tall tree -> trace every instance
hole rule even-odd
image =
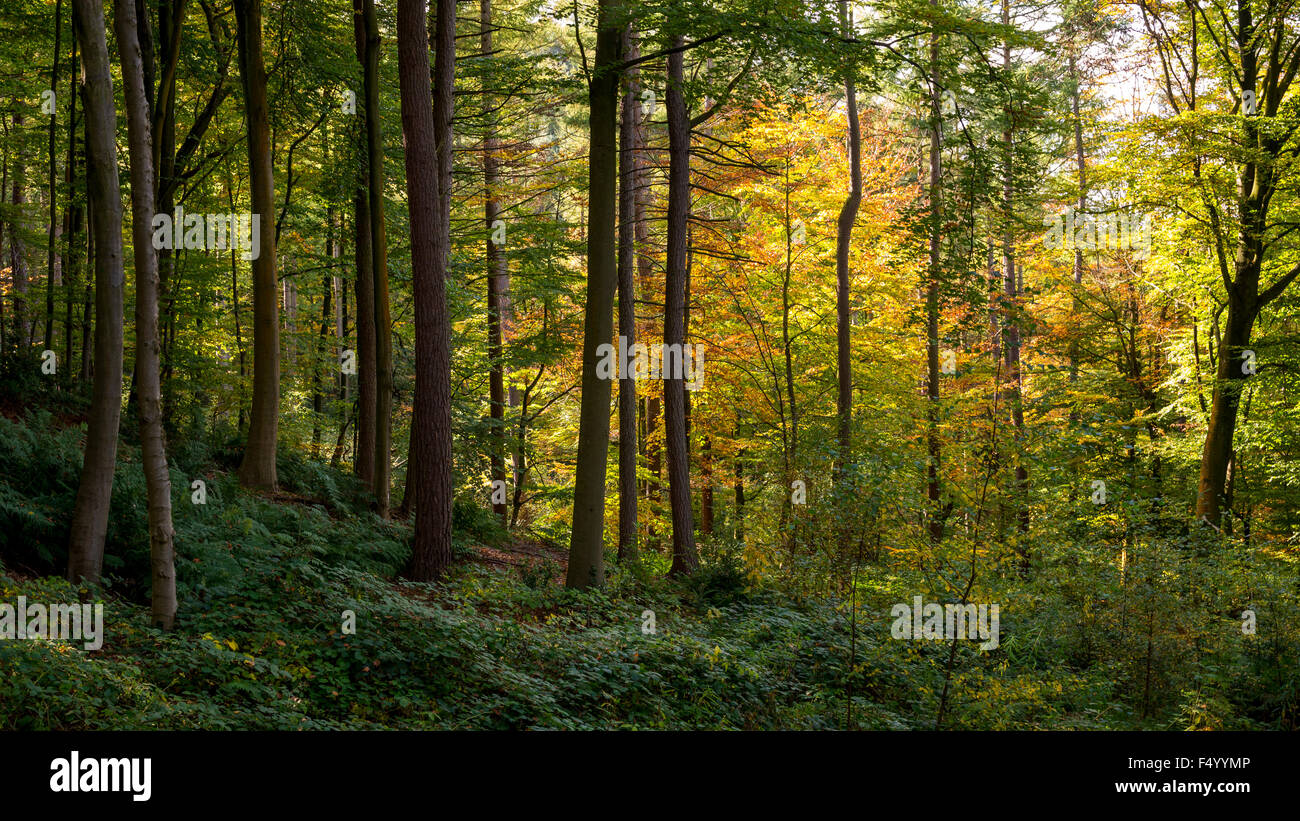
[[[151,621],[154,626],[168,631],[173,627],[177,607],[174,560],[174,531],[171,512],[171,490],[162,417],[158,323],[158,260],[152,241],[155,188],[151,126],[142,57],[137,31],[135,0],[115,0],[115,26],[126,100],[133,214],[132,226],[136,284],[135,314],[137,346],[135,373],[143,466],[146,480],[151,560]]]
[[[500,148],[497,130],[496,102],[490,88],[490,73],[485,69],[483,97],[484,135],[484,216],[487,234],[485,248],[487,265],[489,392],[491,426],[489,455],[492,482],[504,486],[506,481],[505,462],[506,445],[505,432],[505,414],[506,402],[503,328],[509,308],[508,297],[509,277],[503,243],[498,242],[497,222],[501,213],[499,197],[500,176],[498,152]],[[491,0],[480,0],[480,54],[485,63],[493,58],[493,24]],[[505,525],[508,520],[508,506],[503,496],[498,502],[494,492],[492,506],[495,513]]]
[[[690,162],[691,122],[685,98],[683,53],[685,37],[677,35],[667,58],[666,106],[669,142],[669,169],[663,342],[667,351],[680,350],[684,360],[688,227],[690,212]],[[684,367],[668,368],[666,355],[663,378],[665,435],[671,516],[673,527],[673,555],[670,574],[691,574],[698,565],[691,500]]]
[[[102,3],[92,0],[74,0],[79,44],[83,54],[88,196],[94,244],[95,300],[96,313],[93,392],[82,471],[71,525],[68,577],[73,583],[85,580],[96,584],[100,578],[111,498],[120,418],[123,365],[123,256],[121,230],[122,217],[115,136],[116,119]]]
[[[383,199],[384,177],[384,157],[379,107],[379,69],[380,39],[374,0],[354,0],[354,6],[361,5],[365,39],[357,37],[358,56],[363,66],[370,233],[372,260],[375,361],[373,485],[379,515],[387,519],[390,503],[391,469],[391,416],[393,389],[391,327],[385,212]]]
[[[940,313],[939,298],[941,275],[942,185],[942,156],[941,81],[938,31],[932,29],[929,44],[930,126],[928,200],[929,212],[929,250],[925,310],[927,345],[927,493],[930,539],[935,545],[943,539],[946,513],[941,507],[939,418],[940,408],[939,319]],[[931,9],[938,9],[938,0],[930,0]]]
[[[1024,432],[1021,362],[1021,344],[1017,302],[1020,294],[1015,258],[1015,176],[1014,165],[1016,113],[1013,106],[1011,44],[1004,40],[1002,51],[1002,70],[1006,78],[1006,95],[1002,141],[1003,165],[1002,195],[1003,217],[1002,245],[1004,310],[1006,314],[1002,339],[1002,349],[1006,371],[1004,377],[1009,385],[1007,395],[1017,442],[1023,442]],[[1023,533],[1027,531],[1029,522],[1028,495],[1028,473],[1023,452],[1016,455],[1014,498],[1016,527]],[[1021,540],[1018,545],[1022,573],[1027,573],[1030,559],[1027,547]],[[1009,0],[1001,0],[1002,25],[1009,27],[1011,21]]]
[[[588,87],[590,136],[588,194],[587,271],[579,433],[575,471],[573,523],[566,583],[571,588],[601,586],[605,583],[603,531],[612,383],[598,374],[600,345],[608,345],[613,335],[613,304],[617,282],[616,231],[618,163],[617,141],[620,74],[619,65],[623,25],[617,18],[622,5],[616,0],[598,0],[596,53]]]
[[[410,468],[414,473],[415,540],[408,576],[420,582],[438,578],[451,563],[452,458],[450,414],[450,322],[447,309],[445,284],[450,246],[449,223],[441,177],[441,153],[450,156],[455,34],[454,0],[436,0],[435,47],[439,55],[435,94],[430,81],[429,41],[424,0],[399,0],[397,16],[401,113],[406,146],[406,171],[411,234],[416,333],[416,387]]]
[[[13,134],[19,148],[14,160],[14,171],[12,187],[10,230],[10,262],[15,320],[15,333],[20,350],[24,350],[31,345],[33,335],[33,322],[29,313],[26,299],[29,286],[25,239],[23,235],[25,230],[26,182],[26,158],[24,132],[25,118],[21,110],[15,110],[12,116]]]
[[[56,147],[57,105],[51,105],[48,131],[48,215],[46,301],[46,309],[44,333],[44,344],[46,349],[54,350],[54,295],[61,273],[57,249],[58,233],[57,210],[57,156]],[[50,93],[56,94],[61,45],[63,0],[56,0],[55,21],[55,40],[50,77]]]
[[[277,286],[273,171],[262,43],[262,0],[235,0],[238,28],[240,72],[244,90],[253,218],[261,221],[260,246],[252,263],[254,294],[254,339],[253,392],[247,445],[239,471],[240,483],[247,487],[274,489],[277,483],[276,460],[280,380],[279,311],[279,290]]]
[[[1193,165],[1196,187],[1201,188],[1211,227],[1216,259],[1228,304],[1211,408],[1200,465],[1196,509],[1197,518],[1219,527],[1227,492],[1240,401],[1249,370],[1244,364],[1255,322],[1264,308],[1280,296],[1300,274],[1300,264],[1292,265],[1265,283],[1263,275],[1278,254],[1279,242],[1293,227],[1270,219],[1270,210],[1294,150],[1294,127],[1276,127],[1280,109],[1300,70],[1300,27],[1294,26],[1294,11],[1284,4],[1235,0],[1235,22],[1221,10],[1216,17],[1200,6],[1190,7],[1214,43],[1210,50],[1236,113],[1242,114],[1234,144],[1243,147],[1229,159],[1237,178],[1236,200],[1223,207],[1200,160]],[[1171,59],[1170,52],[1178,46],[1155,33],[1169,30],[1163,18],[1172,13],[1143,1],[1142,10],[1149,32],[1157,39],[1168,102],[1177,115],[1196,109],[1196,63],[1192,62],[1190,80],[1170,80],[1172,72],[1189,67],[1189,61]],[[1263,20],[1256,20],[1256,9],[1263,11]]]
[[[861,133],[853,71],[851,66],[845,77],[845,89],[848,124],[848,145],[850,164],[850,191],[841,209],[837,224],[836,254],[837,294],[837,381],[838,457],[836,463],[836,477],[840,477],[844,466],[852,457],[851,423],[852,417],[851,319],[849,291],[849,260],[853,229],[862,198]],[[841,0],[841,23],[847,38],[852,36],[852,17],[847,0]]]
[[[637,204],[637,186],[639,182],[641,118],[639,70],[634,68],[626,73],[620,125],[618,255],[618,329],[628,349],[637,342],[635,299]],[[620,560],[635,559],[637,552],[637,465],[638,453],[637,420],[638,402],[636,382],[631,373],[620,373],[618,402],[619,428],[619,511],[618,556]],[[623,34],[624,55],[629,61],[637,57],[635,33],[629,24]]]

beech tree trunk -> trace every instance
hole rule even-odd
[[[927,492],[930,540],[937,545],[943,538],[946,515],[941,508],[941,490],[939,472],[941,449],[938,435],[940,386],[939,347],[939,290],[941,255],[941,237],[940,232],[942,209],[941,160],[942,135],[940,97],[940,81],[937,34],[932,34],[930,40],[931,75],[929,173],[928,195],[931,224],[930,229],[926,300],[927,353]],[[937,8],[937,0],[931,0],[931,7]]]
[[[279,340],[279,290],[277,286],[274,205],[274,186],[266,92],[266,79],[262,51],[262,0],[235,0],[238,29],[241,78],[244,86],[253,219],[261,220],[260,247],[253,249],[257,256],[252,262],[254,294],[254,338],[253,391],[247,445],[239,471],[240,484],[251,488],[274,489],[277,483],[276,452],[279,408],[280,357]]]
[[[171,506],[171,490],[162,417],[158,323],[158,259],[152,244],[152,220],[155,208],[155,187],[151,125],[136,19],[134,0],[115,0],[115,28],[124,84],[127,118],[133,212],[133,246],[136,282],[135,314],[137,345],[135,372],[143,466],[146,481],[151,557],[151,622],[163,631],[173,629],[177,607],[174,560],[174,535]]]
[[[837,380],[838,454],[835,473],[838,480],[841,476],[844,466],[852,457],[851,423],[852,419],[851,318],[849,291],[849,258],[853,228],[862,198],[861,135],[854,79],[851,73],[845,79],[848,125],[848,148],[850,163],[850,192],[842,207],[837,224],[836,264],[837,280]],[[841,20],[847,34],[851,34],[851,20],[847,0],[841,0]]]
[[[88,201],[90,206],[94,248],[96,316],[93,397],[90,407],[84,459],[71,527],[68,579],[75,584],[82,580],[97,584],[101,573],[119,431],[123,367],[123,256],[121,232],[122,217],[115,136],[116,119],[102,3],[93,0],[74,0],[85,75],[85,99]]]

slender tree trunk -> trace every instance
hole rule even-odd
[[[123,367],[123,268],[121,228],[122,218],[115,137],[116,117],[102,3],[92,0],[74,0],[79,23],[78,33],[86,72],[85,103],[87,123],[87,183],[95,244],[94,261],[96,288],[95,373],[82,472],[71,525],[68,580],[99,582],[111,499],[120,416]]]
[[[1006,379],[1010,382],[1009,402],[1018,450],[1024,439],[1024,424],[1022,398],[1021,345],[1017,306],[1020,290],[1015,261],[1014,212],[1014,143],[1013,112],[1009,101],[1004,113],[1007,122],[1003,132],[1003,204],[1004,218],[1003,241],[1004,289],[1006,316],[1003,350],[1006,368]],[[1017,453],[1016,459],[1014,499],[1017,528],[1021,533],[1027,532],[1029,521],[1028,499],[1028,474],[1023,453]],[[1020,570],[1022,574],[1028,574],[1030,558],[1027,543],[1020,539],[1017,550],[1020,556]],[[1003,70],[1010,82],[1011,52],[1009,43],[1003,45]],[[1010,9],[1008,0],[1002,0],[1002,21],[1004,26],[1010,26]]]
[[[620,128],[618,258],[618,329],[628,349],[637,342],[635,301],[637,194],[638,170],[641,147],[638,140],[641,118],[639,72],[634,69],[627,73],[623,98]],[[637,557],[637,466],[638,450],[637,423],[638,401],[636,382],[630,373],[620,373],[618,402],[619,424],[619,518],[618,557],[620,561],[633,560]],[[634,32],[630,24],[622,34],[625,59],[634,59],[638,54]]]
[[[941,93],[937,33],[930,36],[931,86],[930,115],[931,125],[929,159],[929,190],[930,230],[926,301],[927,349],[927,495],[929,510],[929,533],[932,544],[938,544],[943,538],[946,517],[941,507],[939,419],[940,381],[939,352],[939,298],[941,254],[942,184],[941,158],[942,140],[940,97]],[[938,7],[938,0],[931,0],[932,9]]]
[[[710,536],[714,533],[715,502],[713,482],[713,465],[712,442],[710,436],[704,435],[700,451],[701,471],[700,529],[701,535]]]
[[[60,284],[61,269],[57,248],[59,229],[57,213],[57,154],[56,149],[57,103],[51,106],[48,134],[48,176],[49,204],[45,325],[44,332],[44,344],[46,349],[53,350],[54,346],[55,287]],[[56,0],[54,53],[50,76],[50,92],[55,95],[57,89],[62,27],[62,0]]]
[[[274,206],[274,186],[266,92],[266,79],[262,51],[262,0],[235,0],[239,34],[240,69],[245,95],[253,218],[261,221],[260,246],[252,249],[257,255],[252,264],[254,284],[254,335],[253,392],[247,447],[239,471],[240,484],[250,488],[274,489],[277,483],[276,454],[279,405],[280,359]]]
[[[437,51],[436,91],[430,84],[429,41],[424,0],[399,0],[397,14],[401,113],[404,132],[416,322],[416,383],[411,455],[407,472],[414,468],[415,541],[408,575],[418,582],[439,578],[451,564],[452,452],[450,417],[450,328],[445,289],[450,240],[449,233],[448,192],[442,190],[441,167],[444,152],[450,158],[455,31],[454,0],[436,0],[435,47]]]
[[[491,78],[485,68],[483,101],[485,124],[484,147],[485,220],[487,235],[486,245],[488,297],[489,399],[491,424],[490,437],[490,471],[493,484],[505,485],[506,426],[505,415],[506,401],[503,337],[503,310],[506,306],[508,283],[507,262],[503,247],[497,243],[496,223],[500,215],[500,204],[498,200],[499,171],[497,127],[495,109],[496,101],[488,87]],[[480,42],[482,58],[488,66],[492,59],[492,0],[480,0]],[[494,491],[492,506],[503,525],[508,523],[508,506],[504,498],[498,502]]]
[[[1076,212],[1081,214],[1086,210],[1087,185],[1086,168],[1080,108],[1080,76],[1077,68],[1073,42],[1071,43],[1068,64],[1069,75],[1071,84],[1071,104],[1074,130],[1076,170],[1078,189]],[[1077,291],[1082,285],[1084,267],[1082,250],[1076,246],[1073,261],[1073,280]],[[1077,340],[1071,339],[1069,354],[1069,382],[1077,382],[1079,353]],[[1076,294],[1073,303],[1073,312],[1076,317],[1080,315],[1082,307]],[[1078,415],[1072,410],[1070,419],[1075,420]]]
[[[646,463],[649,476],[643,483],[643,490],[649,503],[646,530],[647,541],[651,549],[657,549],[658,541],[653,523],[657,511],[662,463],[659,439],[655,436],[661,414],[661,400],[654,383],[648,383],[642,392],[640,427],[644,434],[639,437],[638,446]],[[654,290],[653,276],[656,262],[650,250],[650,233],[648,216],[650,205],[650,175],[646,158],[643,152],[634,152],[634,236],[637,253],[637,288],[645,300]],[[645,120],[641,118],[636,125],[636,144],[643,148],[647,143]],[[653,115],[652,111],[644,113],[647,117]]]
[[[178,184],[176,162],[176,75],[180,60],[180,40],[183,29],[185,0],[163,0],[158,3],[158,36],[162,69],[156,100],[151,101],[153,129],[153,156],[157,188],[156,203],[157,213],[173,214]],[[161,371],[164,425],[170,424],[174,405],[173,358],[175,335],[176,271],[177,257],[181,249],[164,248],[159,250],[158,263],[160,311],[162,318],[162,358]],[[141,28],[140,43],[145,60],[146,92],[152,88],[152,36],[148,32],[148,17],[144,15],[144,4],[136,0]]]
[[[26,351],[33,340],[33,321],[29,313],[26,299],[29,285],[25,243],[23,237],[26,200],[26,170],[25,137],[23,133],[24,117],[21,110],[15,110],[12,119],[14,129],[12,134],[19,147],[15,158],[12,188],[12,216],[10,222],[10,262],[15,320],[15,333],[20,351]]]
[[[795,393],[792,342],[790,327],[791,300],[790,296],[793,268],[793,219],[790,200],[790,158],[787,154],[784,170],[784,201],[783,220],[785,232],[785,260],[782,281],[781,337],[784,367],[784,379],[785,397],[778,399],[779,407],[788,408],[788,427],[785,410],[781,414],[783,438],[783,500],[779,527],[786,551],[793,551],[795,544],[795,527],[788,526],[793,515],[792,487],[797,463],[798,440],[798,412]]]
[[[737,544],[743,545],[745,541],[745,489],[743,463],[745,448],[739,448],[734,461],[734,486],[733,484],[735,510],[734,537]]]
[[[852,459],[852,439],[851,435],[852,413],[851,314],[849,291],[850,282],[849,261],[853,229],[862,197],[861,136],[854,78],[850,73],[845,79],[848,125],[848,147],[850,163],[850,192],[843,205],[838,218],[836,252],[837,292],[837,389],[838,451],[835,475],[840,480],[845,465]],[[852,22],[847,0],[841,0],[841,22],[847,33],[851,33]]]
[[[366,190],[360,185],[354,190],[353,209],[354,213],[355,265],[357,353],[357,443],[354,455],[354,474],[373,488],[374,484],[375,452],[375,421],[377,380],[375,362],[375,329],[373,259],[371,248],[371,234],[372,226]]]
[[[354,6],[361,4],[365,32],[364,43],[358,36],[358,54],[364,69],[365,122],[367,139],[369,212],[371,231],[375,357],[374,469],[372,479],[378,514],[385,519],[389,515],[391,484],[392,371],[391,328],[387,259],[386,226],[383,195],[384,181],[384,157],[379,107],[379,71],[380,37],[373,0],[354,0]]]
[[[570,589],[605,585],[603,539],[611,390],[612,382],[598,376],[599,346],[610,344],[613,334],[613,305],[617,281],[616,233],[618,158],[616,141],[620,77],[617,67],[621,54],[622,23],[617,20],[620,4],[617,0],[599,0],[595,63],[589,87],[589,112],[590,134],[587,251],[587,277],[580,418],[575,475],[573,523],[566,583]]]
[[[64,298],[65,306],[64,335],[65,367],[70,368],[73,361],[73,305],[80,279],[81,259],[79,236],[83,219],[81,200],[78,196],[74,184],[77,177],[76,129],[77,117],[76,104],[80,74],[76,32],[78,24],[74,6],[70,15],[73,33],[72,44],[72,69],[69,82],[68,148],[65,172],[65,183],[69,194],[64,216],[65,228],[64,235],[67,240],[67,254],[65,260]]]
[[[685,357],[685,298],[690,200],[690,120],[684,95],[684,59],[680,50],[669,55],[666,94],[669,141],[669,179],[664,316],[664,371],[662,380],[665,410],[665,436],[668,459],[669,494],[673,527],[673,556],[670,575],[692,574],[698,566],[691,500],[684,367],[669,368],[667,352],[676,349]],[[675,37],[674,48],[684,45],[684,36]]]
[[[136,372],[142,460],[146,481],[151,557],[151,623],[164,631],[173,628],[177,608],[174,560],[174,535],[171,506],[171,491],[162,418],[158,328],[158,263],[152,240],[155,188],[151,126],[137,27],[134,0],[115,0],[115,25],[126,99],[133,211],[133,244],[136,280],[135,314],[137,338]]]
[[[316,353],[312,366],[312,396],[313,424],[311,445],[312,459],[319,459],[321,454],[321,443],[324,418],[324,381],[321,368],[330,361],[328,340],[333,320],[333,289],[332,276],[326,275],[321,278],[322,296],[322,308]],[[328,231],[327,246],[327,255],[331,260],[335,259],[337,246],[334,240],[334,207],[330,204],[327,214]]]

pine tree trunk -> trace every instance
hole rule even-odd
[[[414,469],[415,541],[408,575],[415,581],[432,581],[444,573],[451,563],[452,501],[450,402],[450,328],[445,289],[449,247],[449,215],[444,205],[450,192],[443,192],[440,171],[443,151],[450,158],[451,121],[454,59],[454,1],[436,0],[435,46],[438,52],[436,90],[430,86],[429,41],[424,0],[399,0],[397,14],[401,113],[406,146],[406,163],[416,327],[416,380],[414,420],[408,474]]]
[[[681,350],[685,359],[685,298],[690,200],[690,138],[691,126],[684,95],[684,59],[680,50],[669,55],[666,94],[669,141],[669,178],[664,316],[664,351]],[[663,378],[665,430],[671,514],[673,526],[671,575],[691,574],[698,566],[691,500],[684,367],[673,373],[665,353]],[[678,35],[673,45],[679,49],[684,43],[684,38]]]
[[[627,73],[620,122],[618,260],[618,329],[628,349],[637,342],[635,299],[637,190],[641,146],[639,140],[641,118],[639,72],[635,69]],[[619,426],[619,509],[618,556],[620,561],[635,560],[637,553],[637,468],[638,450],[637,423],[638,401],[636,382],[630,373],[620,373],[618,402]],[[624,57],[629,60],[638,56],[635,36],[630,24],[623,33]]]
[[[620,76],[617,66],[621,50],[622,24],[617,19],[620,4],[614,0],[599,0],[595,63],[589,87],[589,112],[590,134],[587,251],[587,278],[579,434],[575,471],[573,523],[566,583],[571,589],[605,585],[603,533],[612,381],[598,376],[599,346],[610,344],[613,336],[613,305],[617,282],[616,232],[618,161],[616,142]]]

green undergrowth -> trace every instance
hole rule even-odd
[[[603,591],[565,591],[553,563],[513,567],[473,561],[474,546],[500,537],[479,513],[458,504],[457,562],[447,580],[433,585],[400,581],[412,542],[409,525],[377,520],[349,476],[288,457],[284,492],[270,497],[241,491],[214,451],[183,452],[173,466],[180,611],[175,632],[149,627],[144,490],[136,454],[124,446],[115,490],[106,584],[99,590],[75,590],[60,578],[82,433],[37,414],[21,423],[0,419],[0,603],[96,601],[104,606],[104,645],[97,653],[64,641],[0,640],[0,729],[931,729],[948,679],[945,727],[973,729],[1294,729],[1300,697],[1294,562],[1281,557],[1226,560],[1154,545],[1120,577],[1106,557],[1046,540],[1033,579],[995,574],[980,582],[979,596],[1001,602],[1001,646],[985,652],[963,641],[949,670],[950,643],[891,639],[889,608],[918,594],[942,602],[920,570],[867,562],[857,572],[856,615],[841,591],[799,594],[747,572],[725,551],[705,550],[705,566],[692,578],[674,581],[615,565]],[[1243,635],[1233,604],[1259,610],[1259,635]],[[206,504],[193,504],[190,481],[206,481]]]

